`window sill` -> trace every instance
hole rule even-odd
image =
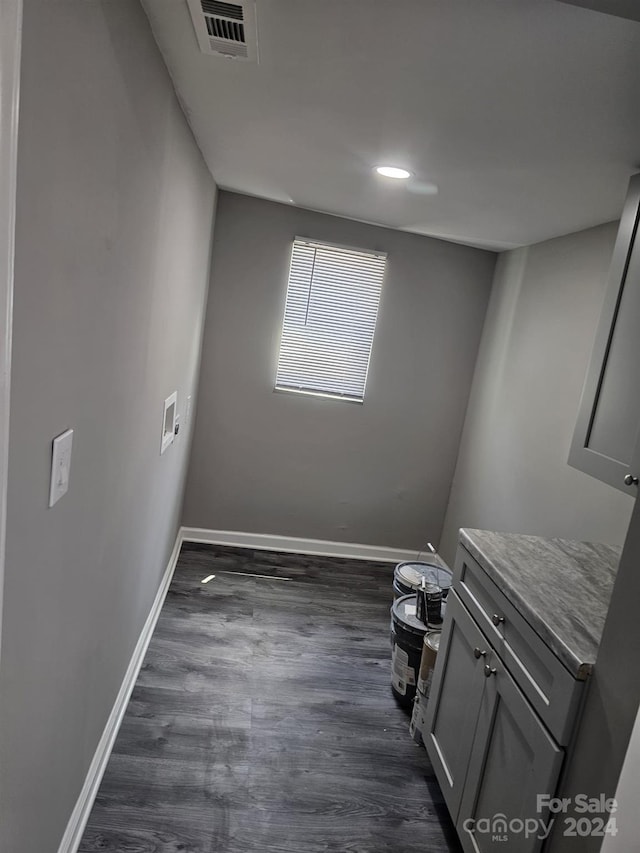
[[[359,405],[364,405],[364,400],[325,392],[276,386],[273,393],[279,393],[325,399],[334,401],[343,402]]]

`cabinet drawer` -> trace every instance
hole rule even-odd
[[[558,742],[563,746],[569,742],[585,682],[575,679],[463,546],[459,545],[454,572],[454,588],[504,662],[512,677]]]

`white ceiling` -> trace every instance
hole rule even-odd
[[[213,176],[220,187],[410,231],[493,248],[510,248],[570,232],[619,217],[629,175],[640,170],[640,24],[552,0],[257,0],[259,65],[205,55],[199,50],[185,0],[142,0],[186,113]],[[416,176],[405,184],[376,176],[371,169],[379,162],[405,166]],[[420,191],[429,181],[439,185],[437,196]]]

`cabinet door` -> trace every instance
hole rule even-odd
[[[557,746],[494,652],[485,665],[485,683],[463,796],[456,824],[464,850],[468,853],[485,853],[508,850],[512,853],[533,853],[542,847],[544,830],[540,823],[548,824],[550,815],[537,812],[537,794],[554,795],[563,759],[563,750]],[[532,822],[519,827],[526,820],[539,822],[534,832]],[[529,825],[529,834],[523,828]]]
[[[484,636],[461,603],[453,589],[448,596],[446,614],[427,709],[423,738],[452,819],[456,819],[465,781],[485,679],[483,673],[484,662],[490,648]]]
[[[569,457],[569,464],[634,496],[638,490],[633,478],[639,477],[640,396],[637,382],[640,357],[640,238],[637,234],[640,211],[640,174],[631,179],[611,264],[609,282],[586,379]]]

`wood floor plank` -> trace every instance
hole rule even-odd
[[[374,853],[458,853],[460,848],[426,754],[409,739],[407,714],[397,706],[390,691],[389,610],[392,598],[392,566],[361,561],[192,544],[184,546],[78,853]],[[204,585],[202,579],[213,573],[216,577]]]

